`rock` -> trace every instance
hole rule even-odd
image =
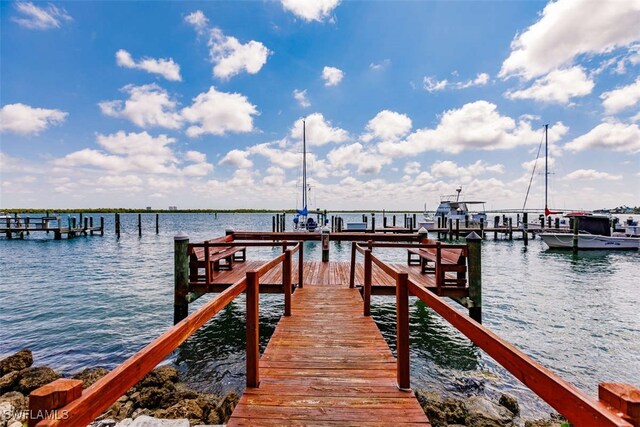
[[[111,418],[107,418],[102,420],[96,421],[89,425],[89,427],[114,427],[117,423],[117,421]]]
[[[10,392],[3,394],[0,398],[0,402],[7,402],[13,406],[17,411],[24,411],[28,409],[28,399],[22,394],[18,392],[12,391],[14,392]]]
[[[456,377],[454,385],[461,392],[467,395],[472,394],[477,394],[483,392],[485,387],[483,380],[477,378],[465,377],[457,378]]]
[[[198,404],[196,400],[192,399],[188,399],[179,402],[176,404],[162,411],[158,411],[158,415],[162,414],[162,417],[172,419],[188,418],[189,419],[196,419],[200,420],[203,416],[203,412],[201,408]]]
[[[72,378],[79,379],[83,381],[83,390],[94,384],[98,380],[110,372],[104,368],[88,368],[77,374]]]
[[[9,427],[22,427],[23,425],[24,424],[20,421],[16,420],[11,422],[6,426]]]
[[[239,397],[236,393],[232,391],[227,394],[220,402],[216,410],[220,423],[226,423],[230,417],[237,404],[239,401]]]
[[[520,412],[519,405],[516,399],[508,395],[504,394],[502,394],[499,400],[499,404],[507,409],[515,415],[519,415]]]
[[[0,421],[3,423],[8,420],[13,418],[14,412],[15,414],[15,409],[11,403],[7,402],[1,402],[0,405]]]
[[[189,427],[189,421],[185,419],[160,419],[151,417],[146,415],[142,415],[134,420],[129,424],[125,427]],[[119,423],[116,427],[121,427]]]
[[[435,427],[443,427],[447,426],[446,416],[440,407],[442,401],[439,395],[435,393],[422,390],[415,390],[415,394],[417,399],[432,425]]]
[[[509,410],[483,397],[477,396],[472,396],[465,401],[465,406],[469,414],[465,419],[465,424],[470,427],[489,427],[508,426],[512,425],[514,415]]]
[[[116,427],[130,427],[133,422],[133,419],[129,418],[126,418],[116,424]]]
[[[20,373],[17,371],[13,371],[6,374],[0,378],[0,395],[11,391],[14,391],[19,381],[20,377]]]
[[[129,400],[121,406],[118,413],[116,417],[117,419],[121,419],[130,418],[132,414],[134,409],[134,402]]]
[[[440,407],[446,418],[447,423],[450,425],[455,423],[462,424],[464,423],[468,413],[466,406],[463,401],[456,399],[451,398],[447,398],[441,403]]]
[[[158,367],[153,370],[142,379],[137,385],[138,388],[143,387],[162,387],[169,383],[175,384],[179,379],[178,370],[175,368],[167,365]]]
[[[558,414],[552,413],[549,419],[545,419],[529,420],[525,421],[524,426],[527,427],[561,427],[568,424],[568,422],[565,418]]]
[[[146,408],[138,408],[136,409],[135,409],[132,415],[132,417],[134,420],[139,417],[142,416],[151,416],[152,414],[150,410]]]
[[[30,367],[20,371],[20,378],[17,391],[19,391],[25,395],[27,395],[32,391],[47,384],[60,378],[60,375],[48,367]]]
[[[137,407],[150,409],[163,408],[170,406],[171,405],[163,405],[163,402],[170,399],[170,396],[173,390],[168,388],[149,387],[145,388],[131,396],[131,399]]]
[[[16,371],[20,371],[31,366],[33,363],[33,358],[31,350],[27,349],[24,349],[0,361],[0,378],[8,373]]]

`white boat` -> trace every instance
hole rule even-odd
[[[442,226],[446,225],[450,219],[455,223],[458,219],[462,225],[467,221],[471,225],[479,225],[481,221],[486,224],[487,217],[484,211],[484,206],[485,202],[481,201],[459,200],[462,190],[461,186],[456,189],[456,195],[445,195],[441,196],[439,205],[434,214],[426,211],[426,204],[422,221],[419,221],[418,227],[423,227],[428,230],[434,228],[438,218],[444,218],[444,222],[442,222]],[[482,205],[482,211],[470,211],[470,205]]]
[[[611,235],[610,217],[583,213],[571,213],[566,215],[571,220],[570,229],[573,229],[573,222],[578,220],[577,249],[601,249],[636,250],[640,249],[640,238],[621,235]],[[544,232],[538,234],[542,239],[550,248],[561,249],[572,249],[574,244],[574,234],[557,232]]]
[[[302,184],[302,209],[297,209],[296,214],[293,219],[294,227],[294,231],[306,231],[313,232],[322,227],[322,225],[317,222],[309,215],[308,206],[307,204],[309,187],[307,183],[306,147],[306,124],[303,119],[303,143]],[[318,210],[316,213],[318,219],[322,219],[325,224],[327,222],[324,214]]]

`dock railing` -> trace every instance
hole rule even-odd
[[[576,426],[616,426],[623,427],[640,426],[640,390],[628,384],[616,383],[599,383],[599,399],[597,400],[587,395],[516,348],[482,325],[461,313],[437,295],[409,279],[408,274],[397,270],[371,253],[371,244],[364,246],[357,244],[357,250],[365,256],[365,263],[369,261],[377,266],[396,281],[396,335],[397,357],[397,387],[402,390],[410,390],[409,313],[409,295],[415,296],[435,311],[531,390]],[[365,278],[364,301],[364,312],[366,316],[370,315],[370,292],[367,294]]]
[[[82,390],[82,380],[59,379],[32,392],[29,397],[29,426],[86,426],[105,411],[124,394],[208,321],[238,297],[241,293],[246,292],[246,346],[247,350],[246,363],[247,387],[257,387],[259,383],[259,278],[282,263],[285,307],[284,316],[291,316],[292,255],[303,247],[299,242],[291,250],[284,244],[282,253],[253,271],[248,271],[246,275],[204,305],[198,310],[185,318],[85,390]]]

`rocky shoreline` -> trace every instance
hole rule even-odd
[[[119,399],[93,423],[92,427],[133,427],[159,425],[160,419],[177,421],[171,424],[163,422],[167,426],[221,425],[227,422],[239,399],[236,393],[232,392],[222,397],[190,390],[180,381],[178,370],[170,366],[161,366],[154,369]],[[502,427],[523,425],[527,427],[562,427],[567,421],[553,414],[549,419],[524,420],[520,418],[518,401],[506,395],[502,395],[497,403],[482,396],[473,395],[467,398],[443,398],[438,394],[416,389],[415,394],[434,427],[458,426],[481,427]],[[28,396],[30,392],[63,376],[48,367],[34,367],[31,350],[25,349],[0,361],[0,427],[19,427],[26,424],[28,412]],[[90,368],[79,373],[71,378],[83,380],[83,387],[87,388],[110,371],[103,368]]]

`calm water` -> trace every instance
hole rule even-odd
[[[113,215],[106,215],[106,236],[57,241],[39,232],[24,241],[0,239],[0,358],[27,346],[34,351],[36,363],[49,365],[70,375],[85,367],[115,367],[173,324],[173,236],[184,230],[194,242],[221,235],[229,226],[237,230],[271,230],[271,214],[177,214],[161,216],[160,235],[154,233],[155,215],[144,216],[142,239],[137,236],[137,215],[122,215],[122,236],[118,241],[113,234]],[[638,282],[640,255],[636,252],[586,252],[578,254],[551,251],[537,238],[525,250],[521,241],[488,240],[483,243],[483,284],[484,324],[513,344],[578,387],[595,396],[599,381],[624,381],[640,386],[640,294]],[[503,391],[517,396],[526,416],[541,415],[551,410],[509,374],[421,302],[411,300],[412,386],[457,396],[477,391],[492,396]],[[194,388],[220,393],[243,388],[245,343],[244,300],[242,296],[202,328],[169,358],[180,367],[187,382]],[[395,303],[393,297],[373,297],[374,318],[393,350],[395,342]],[[283,310],[282,295],[262,295],[261,300],[261,343],[265,346]],[[333,244],[330,258],[348,260],[350,244]],[[271,248],[249,249],[249,258],[268,259],[279,252]],[[319,245],[310,241],[305,248],[307,258],[320,259]],[[386,252],[383,257],[389,260],[406,260],[405,253]],[[190,306],[191,312],[212,297],[207,295]]]

